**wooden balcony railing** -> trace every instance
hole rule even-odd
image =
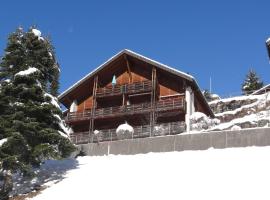
[[[100,130],[99,134],[97,135],[91,134],[93,133],[85,132],[75,133],[70,136],[73,143],[77,144],[102,142],[119,140],[128,139],[132,139],[150,137],[161,136],[170,135],[174,135],[179,134],[185,131],[185,122],[174,122],[170,123],[156,124],[153,129],[151,134],[151,130],[150,125],[139,126],[133,127],[134,131],[134,133],[132,134],[128,134],[123,137],[117,137],[116,133],[116,129],[112,129]]]
[[[145,103],[141,104],[137,104],[121,106],[114,107],[102,108],[95,109],[93,116],[93,118],[101,118],[114,116],[125,115],[129,114],[128,115],[144,113],[150,112],[153,108],[152,108],[150,103]],[[184,109],[184,98],[177,98],[175,99],[166,100],[162,101],[159,101],[154,105],[157,112],[164,111],[166,111],[178,109]],[[87,120],[91,118],[92,114],[92,110],[86,110],[83,112],[70,112],[68,113],[66,118],[66,122],[79,121]]]
[[[113,86],[109,86],[102,88],[97,88],[96,97],[101,97],[117,95],[122,94],[127,94],[143,92],[150,92],[152,88],[152,84],[151,81],[145,81],[141,82],[137,82],[130,84],[117,85]]]

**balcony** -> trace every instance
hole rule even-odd
[[[99,108],[94,110],[93,117],[94,119],[101,118],[114,117],[126,115],[141,114],[150,112],[153,108],[152,108],[150,103],[144,103],[140,104],[137,104],[121,106],[104,108]],[[178,110],[184,110],[184,98],[176,98],[174,99],[169,99],[161,101],[155,102],[157,103],[153,106],[155,107],[155,111],[160,112]],[[69,112],[67,115],[66,119],[65,119],[67,123],[70,123],[75,121],[79,121],[90,120],[92,115],[92,110],[88,109],[90,110],[86,110],[83,112]]]
[[[150,125],[132,127],[134,128],[134,133],[126,136],[125,138],[121,138],[117,137],[116,133],[116,129],[112,129],[100,130],[100,131],[99,135],[89,134],[89,132],[85,132],[75,133],[70,136],[73,143],[76,144],[95,143],[100,142],[113,141],[127,139],[134,139],[139,138],[152,137],[170,135],[174,135],[179,134],[185,131],[185,123],[183,122],[170,122],[172,123],[168,123],[156,124],[153,129],[152,134],[151,133],[151,129]]]
[[[113,86],[109,86],[102,88],[98,88],[96,93],[96,97],[99,98],[103,97],[119,95],[124,94],[130,94],[144,92],[150,92],[152,89],[152,82],[150,81],[145,81],[141,82],[137,82],[130,84],[117,85]]]

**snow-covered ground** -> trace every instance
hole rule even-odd
[[[68,171],[58,183],[54,183],[31,200],[39,200],[62,199],[68,200],[76,199],[80,200],[89,199],[100,200],[104,199],[131,200],[145,199],[164,200],[183,199],[187,200],[192,199],[196,200],[201,199],[213,200],[220,199],[259,199],[261,200],[270,198],[269,188],[270,172],[270,147],[250,147],[246,148],[223,149],[221,150],[212,149],[205,151],[189,151],[179,152],[142,154],[130,156],[112,156],[114,155],[99,157],[79,157],[77,166],[67,167]],[[64,165],[74,165],[74,160],[68,160]],[[55,169],[57,169],[57,162],[52,162]]]

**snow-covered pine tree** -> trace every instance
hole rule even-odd
[[[74,147],[66,135],[65,127],[63,123],[61,110],[56,97],[52,95],[57,94],[58,87],[59,69],[54,53],[53,48],[49,40],[41,36],[41,31],[31,28],[25,33],[21,28],[10,35],[5,53],[0,64],[1,68],[0,75],[1,73],[0,104],[0,173],[4,176],[14,172],[20,172],[25,175],[30,174],[32,166],[39,166],[41,162],[46,159],[67,157],[74,149]]]
[[[256,90],[257,90],[263,87],[263,81],[260,80],[260,79],[254,70],[250,69],[248,73],[249,74],[247,74],[241,89],[242,89],[243,94],[248,95],[246,94],[250,94]]]

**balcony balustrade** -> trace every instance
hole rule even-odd
[[[150,137],[161,136],[170,135],[174,135],[179,134],[185,131],[185,122],[170,122],[172,123],[167,123],[157,124],[153,127],[152,134],[150,125],[139,126],[133,127],[134,131],[134,133],[130,134],[128,134],[124,137],[117,137],[116,133],[116,129],[110,129],[100,130],[98,135],[96,135],[89,132],[82,132],[71,134],[71,138],[72,142],[76,144],[93,143],[111,141],[127,139],[132,139]]]
[[[160,112],[173,110],[177,110],[181,109],[184,110],[184,98],[178,98],[174,99],[169,99],[161,101],[156,102],[152,108],[151,103],[134,104],[130,105],[112,107],[104,108],[99,108],[95,109],[93,114],[93,118],[98,119],[96,118],[114,117],[122,115],[130,115],[135,114],[146,113],[152,111],[155,106],[155,111]],[[70,112],[68,113],[66,118],[66,122],[71,123],[69,122],[78,121],[89,120],[92,116],[93,111],[89,109],[82,112]]]
[[[150,92],[152,89],[152,85],[151,81],[143,81],[141,82],[137,82],[130,84],[125,84],[121,85],[117,84],[114,86],[109,86],[102,88],[97,88],[96,96],[97,98],[102,97],[118,95],[123,94],[129,94],[143,92]]]

